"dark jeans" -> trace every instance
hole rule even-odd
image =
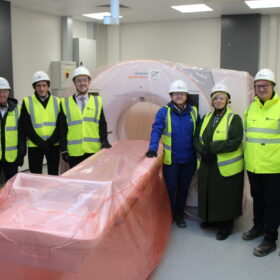
[[[81,156],[70,156],[69,158],[69,162],[70,168],[71,168],[77,165],[83,161],[84,160],[93,155],[93,153],[91,154],[92,153],[87,153]]]
[[[253,201],[254,225],[261,228],[264,227],[265,232],[271,239],[278,240],[278,230],[280,223],[280,174],[258,174],[252,173],[248,171],[248,175],[251,187],[251,196],[253,197]]]
[[[188,192],[191,181],[195,168],[195,161],[191,161],[193,162],[180,164],[181,163],[173,163],[170,165],[163,165],[163,173],[168,193],[170,201],[173,218],[177,215],[182,215],[184,212],[185,205],[188,194]]]
[[[42,169],[44,156],[46,157],[47,163],[48,174],[51,175],[58,175],[59,171],[60,150],[59,146],[55,146],[51,148],[50,152],[46,153],[45,154],[44,150],[38,147],[29,147],[28,150],[28,154],[29,168],[31,173],[42,174]]]
[[[7,162],[0,162],[0,169],[3,169],[4,174],[5,178],[5,181],[7,181],[16,174],[18,173],[18,165],[14,162],[11,163]]]

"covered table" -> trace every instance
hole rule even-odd
[[[124,140],[116,143],[110,150],[103,150],[61,176],[55,176],[28,174],[20,173],[11,179],[2,190],[0,200],[0,261],[1,274],[4,279],[23,280],[78,280],[128,280],[147,279],[160,260],[167,242],[171,221],[168,199],[161,173],[161,163],[159,158],[149,159],[144,156],[149,144],[145,141]]]

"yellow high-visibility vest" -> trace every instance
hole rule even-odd
[[[60,99],[57,97],[50,95],[48,103],[45,109],[41,103],[35,95],[33,95],[24,98],[25,105],[29,114],[31,118],[32,125],[37,134],[44,140],[47,140],[53,133],[56,127],[57,118],[59,113]],[[38,146],[29,139],[28,140],[28,147],[36,147]],[[55,144],[58,145],[58,143]]]
[[[240,173],[244,168],[244,158],[242,144],[235,151],[227,153],[221,153],[217,154],[217,163],[220,174],[225,177],[231,176]],[[226,112],[220,121],[214,132],[213,137],[213,141],[222,141],[227,140],[230,126],[231,122],[233,118],[234,114],[228,107]],[[212,117],[213,113],[210,112],[205,115],[200,131],[199,138],[201,143],[203,144],[203,134],[208,124]],[[200,161],[198,161],[198,169],[200,165]]]
[[[262,104],[257,96],[254,101],[245,112],[245,129],[246,133],[245,156],[245,168],[249,171],[255,173],[280,173],[280,100],[276,91],[274,97]]]
[[[8,111],[7,114],[6,122],[5,127],[5,158],[7,162],[13,162],[16,160],[18,153],[18,122],[21,111],[19,106],[18,106],[12,111]],[[0,159],[2,159],[3,154],[2,156],[1,137],[1,132],[0,134]]]
[[[167,109],[167,113],[165,123],[165,129],[163,134],[162,137],[164,152],[164,156],[163,160],[164,164],[169,165],[173,164],[172,163],[172,132],[171,113],[171,109],[169,106],[165,106]],[[198,116],[197,108],[193,106],[189,106],[191,107],[191,111],[190,113],[193,123],[194,126],[193,135],[196,127],[196,123]]]
[[[62,105],[63,111],[66,117],[68,127],[67,140],[67,149],[70,156],[81,156],[87,153],[94,153],[98,152],[101,148],[100,138],[99,133],[99,124],[102,107],[102,99],[98,96],[94,96],[90,95],[87,103],[82,113],[78,105],[74,100],[72,96],[67,98],[62,101]]]

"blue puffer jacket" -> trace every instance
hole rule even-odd
[[[190,105],[187,104],[186,108],[180,113],[173,103],[171,102],[167,104],[171,109],[172,135],[172,163],[187,163],[195,159],[195,150],[193,146],[193,133],[194,125],[190,114],[191,110]],[[167,107],[162,107],[157,113],[152,129],[150,141],[149,150],[154,151],[158,151],[159,142],[165,128],[165,122],[167,114]],[[197,123],[200,121],[199,116]]]

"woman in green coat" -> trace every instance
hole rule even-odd
[[[230,101],[230,95],[226,86],[222,84],[214,86],[211,93],[212,105],[214,108],[214,112],[207,113],[204,117],[201,123],[197,128],[195,134],[194,145],[199,156],[198,169],[198,199],[199,217],[204,220],[201,225],[202,228],[218,228],[216,240],[224,240],[232,233],[233,223],[234,219],[242,214],[243,177],[243,172],[244,166],[242,145],[243,131],[242,121],[239,115],[233,113],[227,106]]]

